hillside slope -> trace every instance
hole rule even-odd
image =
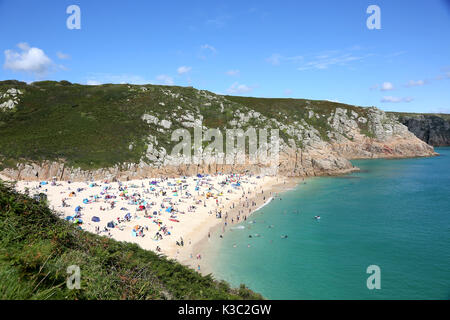
[[[59,218],[45,205],[15,191],[8,185],[0,180],[0,299],[217,299],[261,299],[261,296],[247,289],[242,284],[240,289],[230,289],[227,283],[214,281],[209,275],[205,277],[192,270],[133,244],[117,241],[80,230],[71,224]],[[79,265],[81,280],[80,289],[69,290],[66,285],[67,269],[71,265]]]
[[[31,84],[11,80],[0,82],[0,167],[1,173],[14,179],[48,179],[52,178],[78,180],[108,178],[135,178],[144,176],[175,175],[188,175],[200,172],[239,172],[246,171],[261,172],[265,165],[213,164],[199,164],[173,165],[174,158],[170,156],[171,150],[179,141],[171,141],[171,135],[175,129],[186,129],[193,134],[193,127],[198,124],[205,130],[209,128],[230,129],[278,129],[280,138],[280,158],[277,173],[288,176],[309,176],[346,173],[355,169],[348,160],[357,158],[400,157],[429,156],[435,154],[431,147],[418,139],[392,115],[375,108],[365,108],[326,101],[318,101],[299,99],[271,99],[223,96],[189,87],[115,84],[92,86],[50,81],[35,82]]]

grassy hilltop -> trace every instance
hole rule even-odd
[[[204,276],[175,262],[142,249],[136,245],[117,241],[79,230],[73,225],[59,218],[44,204],[16,192],[8,185],[0,180],[0,299],[261,299],[262,297],[241,285],[240,289],[231,289],[227,283],[214,281],[210,276]],[[66,268],[71,265],[78,265],[81,270],[81,289],[69,290],[66,285]]]
[[[71,166],[87,169],[95,169],[123,163],[138,163],[145,156],[149,135],[157,140],[158,146],[170,150],[177,142],[170,141],[170,133],[177,128],[186,128],[182,122],[203,118],[203,126],[210,128],[230,128],[230,121],[244,129],[250,126],[280,129],[280,137],[286,140],[292,137],[300,147],[303,141],[289,134],[289,130],[280,126],[297,123],[317,129],[322,139],[328,140],[327,132],[332,130],[327,122],[327,116],[338,107],[357,112],[362,116],[366,115],[366,108],[353,106],[326,101],[316,101],[300,99],[272,99],[223,96],[189,87],[144,85],[110,84],[91,86],[70,83],[66,81],[43,81],[30,84],[13,80],[0,82],[0,104],[11,100],[11,95],[4,94],[12,88],[21,91],[14,98],[16,102],[13,108],[0,110],[0,163],[5,167],[11,167],[20,161],[62,160]],[[161,120],[166,119],[171,121],[170,131],[142,120],[143,114],[150,114]],[[367,125],[361,123],[361,129],[369,135],[371,134]],[[254,116],[244,122],[240,116],[249,114]],[[321,117],[310,116],[310,111]]]

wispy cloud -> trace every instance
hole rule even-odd
[[[426,81],[424,80],[420,80],[414,81],[416,80],[411,80],[404,86],[409,87],[411,87],[422,86],[426,84]]]
[[[201,45],[201,49],[206,50],[208,50],[212,52],[213,53],[217,53],[217,51],[215,47],[211,45],[207,44],[203,44],[205,45]]]
[[[303,56],[284,56],[280,54],[276,53],[275,53],[270,56],[271,57],[266,58],[266,62],[267,62],[275,66],[277,66],[281,64],[281,62],[297,62],[303,60]]]
[[[59,59],[64,60],[70,59],[70,55],[68,54],[63,53],[59,51],[56,54]]]
[[[429,111],[432,113],[449,114],[450,114],[450,107],[441,107],[439,108],[434,108]]]
[[[344,53],[342,54],[327,54],[319,55],[305,63],[298,68],[299,71],[312,70],[310,69],[322,70],[327,69],[332,66],[336,65],[343,66],[347,65],[352,62],[363,60],[366,56],[357,56],[350,53]]]
[[[103,84],[107,83],[122,84],[137,84],[135,85],[151,84],[174,85],[174,81],[172,77],[166,74],[161,74],[155,77],[155,79],[149,79],[139,75],[129,74],[120,74],[98,73],[90,73],[86,78],[86,84],[95,85]]]
[[[231,16],[227,15],[221,15],[216,17],[208,19],[207,19],[205,23],[209,26],[213,26],[219,28],[224,27],[227,23],[228,20],[231,19]]]
[[[159,84],[170,85],[174,85],[174,82],[172,77],[168,75],[164,74],[161,74],[156,77],[156,79]]]
[[[253,87],[243,84],[239,84],[238,82],[234,82],[227,90],[227,93],[230,94],[239,94],[248,93],[252,91],[253,89]]]
[[[180,75],[187,73],[190,71],[191,71],[192,67],[184,66],[182,66],[177,69],[177,73]]]
[[[234,70],[228,70],[226,73],[227,75],[232,76],[238,76],[240,74],[240,70],[236,70],[238,69]]]
[[[207,56],[210,55],[214,55],[217,53],[217,49],[213,46],[209,44],[204,44],[200,46],[200,53],[198,57],[203,60],[206,60]]]
[[[102,83],[96,80],[88,79],[86,82],[87,85],[101,85]]]
[[[384,96],[381,100],[381,102],[386,103],[399,103],[403,102],[408,103],[414,100],[410,97],[398,97],[388,96]]]

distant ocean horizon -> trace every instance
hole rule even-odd
[[[222,240],[216,233],[203,257],[212,268],[214,278],[226,280],[236,287],[242,283],[269,299],[450,299],[450,148],[436,148],[439,157],[390,160],[379,159],[352,161],[362,171],[339,177],[320,177],[307,179],[292,190],[286,191],[258,210],[236,228],[226,232]],[[381,289],[368,290],[366,282],[369,275],[366,271],[371,264],[379,267]]]

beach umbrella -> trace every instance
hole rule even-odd
[[[100,218],[96,216],[93,216],[91,220],[94,222],[100,222]]]

